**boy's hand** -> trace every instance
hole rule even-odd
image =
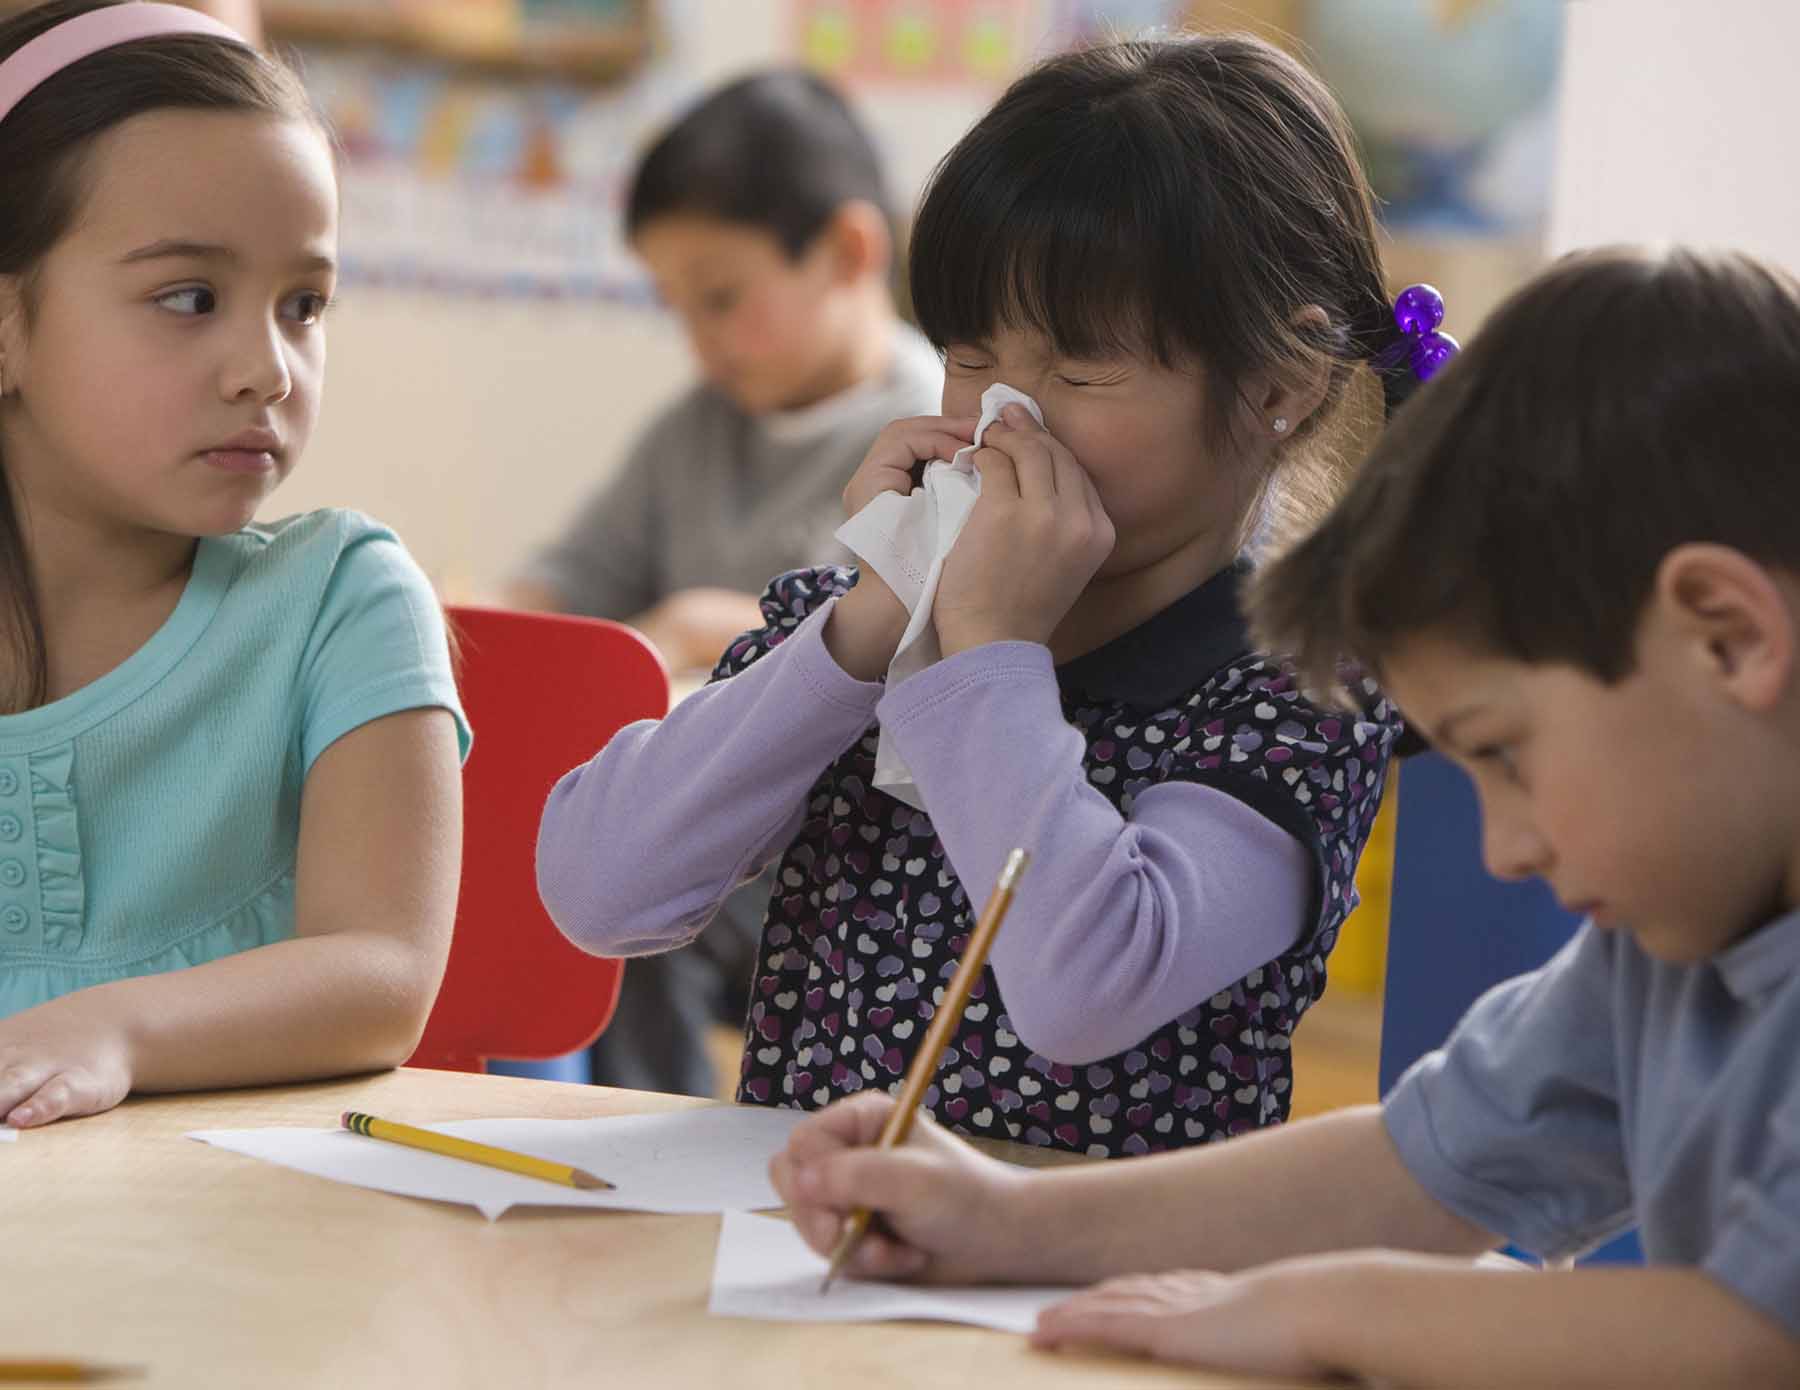
[[[761,627],[764,621],[756,595],[718,587],[692,587],[674,592],[629,622],[658,648],[672,672],[711,668],[725,648],[742,633]]]
[[[944,565],[932,614],[944,656],[993,641],[1016,640],[1046,643],[1114,547],[1115,531],[1092,483],[1071,452],[1015,404],[1005,407],[1000,422],[990,427],[974,460],[982,475],[982,492]]]
[[[914,489],[918,464],[949,457],[972,441],[977,418],[917,417],[895,421],[883,429],[843,492],[846,516],[854,516],[884,491],[906,496]],[[857,585],[835,605],[823,636],[834,661],[847,673],[862,681],[880,680],[891,663],[909,616],[904,605],[871,567],[861,565]]]
[[[1193,1270],[1128,1276],[1104,1282],[1042,1312],[1031,1342],[1039,1348],[1095,1347],[1138,1354],[1158,1360],[1271,1377],[1304,1378],[1326,1377],[1340,1370],[1316,1358],[1310,1350],[1306,1319],[1320,1315],[1322,1305],[1342,1296],[1345,1279],[1361,1256],[1333,1255],[1291,1259],[1232,1275]]]
[[[126,1040],[84,996],[93,992],[82,991],[0,1020],[0,1121],[23,1129],[60,1119],[102,1112],[119,1104],[131,1090],[132,1074],[129,1049]]]
[[[920,1115],[906,1144],[885,1152],[874,1147],[895,1102],[884,1093],[866,1093],[835,1103],[800,1125],[771,1164],[771,1177],[808,1245],[823,1256],[831,1254],[849,1212],[860,1204],[879,1214],[846,1266],[850,1275],[872,1279],[969,1283],[1027,1276],[1031,1264],[1030,1241],[1009,1208],[1030,1174],[984,1156]]]

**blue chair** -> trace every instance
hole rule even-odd
[[[1422,753],[1401,763],[1379,1075],[1383,1094],[1416,1059],[1440,1045],[1474,1000],[1494,983],[1539,968],[1572,936],[1579,919],[1562,909],[1542,882],[1509,883],[1492,878],[1482,865],[1479,810],[1473,786],[1463,772],[1438,753]],[[1582,1263],[1639,1263],[1643,1259],[1635,1234],[1627,1234],[1584,1257]]]

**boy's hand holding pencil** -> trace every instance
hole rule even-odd
[[[890,1096],[872,1091],[840,1101],[801,1124],[771,1164],[771,1177],[804,1240],[819,1254],[829,1257],[840,1240],[851,1212],[859,1206],[873,1210],[877,1217],[844,1266],[844,1272],[858,1278],[964,1283],[1016,1280],[1027,1277],[1015,1255],[1021,1226],[1015,1211],[1028,1172],[981,1154],[922,1116],[903,1145],[884,1149],[876,1145],[896,1105]]]
[[[1030,856],[1016,848],[1007,860],[903,1081],[899,1099],[868,1093],[832,1107],[794,1133],[786,1150],[771,1163],[771,1180],[790,1207],[802,1236],[831,1261],[822,1292],[844,1267],[873,1278],[992,1278],[1008,1271],[976,1272],[983,1251],[1002,1249],[1017,1235],[994,1241],[986,1223],[1002,1210],[1006,1194],[1016,1192],[1021,1174],[962,1145],[927,1122],[920,1145],[905,1147],[929,1082],[958,1023]]]

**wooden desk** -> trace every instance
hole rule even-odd
[[[414,1200],[325,1181],[181,1138],[189,1129],[331,1124],[348,1107],[412,1122],[523,1115],[570,1118],[674,1109],[704,1101],[527,1080],[406,1070],[356,1081],[132,1101],[107,1115],[50,1126],[0,1150],[0,1356],[65,1356],[148,1368],[139,1385],[183,1390],[369,1387],[691,1386],[734,1390],[909,1386],[1228,1386],[1240,1384],[1137,1363],[1035,1354],[1020,1338],[978,1329],[922,1324],[798,1325],[709,1318],[705,1309],[718,1226],[717,1217],[516,1209],[491,1225],[472,1209]]]

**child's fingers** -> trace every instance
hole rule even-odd
[[[1015,464],[1009,455],[993,445],[985,442],[988,437],[984,435],[984,445],[975,455],[973,461],[981,476],[982,497],[1000,501],[1012,500],[1021,497],[1021,484]]]
[[[777,1191],[791,1207],[819,1200],[815,1191],[800,1178],[826,1157],[849,1148],[875,1145],[895,1105],[891,1097],[882,1092],[866,1092],[834,1103],[796,1126],[783,1149],[770,1162],[770,1178]]]
[[[1084,1295],[1043,1310],[1030,1337],[1031,1345],[1043,1349],[1058,1349],[1069,1346],[1101,1347],[1138,1354],[1149,1354],[1152,1345],[1154,1320],[1138,1310],[1111,1300],[1090,1300]]]
[[[52,1070],[46,1063],[20,1061],[0,1066],[0,1121],[9,1116],[13,1110],[39,1089],[52,1074]]]
[[[1042,1312],[1033,1340],[1036,1345],[1098,1344],[1167,1359],[1205,1359],[1219,1350],[1208,1329],[1220,1325],[1207,1319],[1232,1316],[1223,1309],[1235,1285],[1232,1277],[1199,1269],[1112,1278]]]
[[[881,1280],[902,1280],[915,1278],[925,1272],[929,1262],[928,1255],[871,1224],[853,1251],[845,1269],[852,1277]],[[847,1214],[815,1208],[793,1213],[794,1225],[809,1247],[817,1254],[828,1257],[835,1253],[847,1220]]]
[[[849,1147],[875,1145],[888,1122],[896,1102],[886,1092],[866,1091],[832,1104],[795,1128],[789,1140],[789,1149],[798,1157],[808,1157]]]
[[[1054,501],[1058,491],[1056,459],[1049,436],[1040,431],[1029,435],[1019,431],[994,427],[984,437],[984,450],[991,449],[1003,455],[1008,459],[1017,481],[1018,494],[1026,501]],[[984,489],[986,485],[986,475],[984,471]]]
[[[847,1267],[855,1277],[874,1280],[895,1281],[915,1279],[925,1272],[930,1259],[925,1253],[879,1230],[869,1229],[850,1256]]]
[[[941,459],[947,460],[971,441],[950,434],[935,432],[907,436],[895,442],[905,448],[904,460],[916,463]],[[897,460],[892,466],[901,466]]]
[[[847,514],[854,515],[885,490],[908,494],[914,485],[913,469],[918,463],[940,458],[948,458],[971,441],[976,421],[937,417],[922,417],[894,422],[885,427],[844,490],[843,498]]]
[[[797,1177],[803,1200],[818,1205],[846,1211],[861,1205],[871,1210],[910,1214],[961,1200],[961,1195],[946,1183],[946,1167],[938,1156],[909,1145],[887,1150],[866,1145],[829,1155],[806,1167]]]
[[[915,462],[939,458],[947,459],[972,441],[977,420],[948,417],[918,417],[895,422],[883,430],[883,443],[895,450],[904,449]]]
[[[1151,1351],[1150,1340],[1159,1315],[1167,1311],[1153,1298],[1147,1298],[1142,1277],[1129,1277],[1098,1284],[1042,1311],[1031,1339],[1035,1345],[1095,1344],[1142,1352]]]
[[[848,1214],[831,1209],[801,1206],[790,1208],[790,1216],[797,1231],[809,1247],[816,1253],[828,1256],[834,1250]]]
[[[8,1123],[18,1128],[35,1127],[92,1108],[91,1104],[84,1107],[83,1097],[67,1073],[55,1073],[36,1088],[20,1103],[13,1105],[3,1118]]]

